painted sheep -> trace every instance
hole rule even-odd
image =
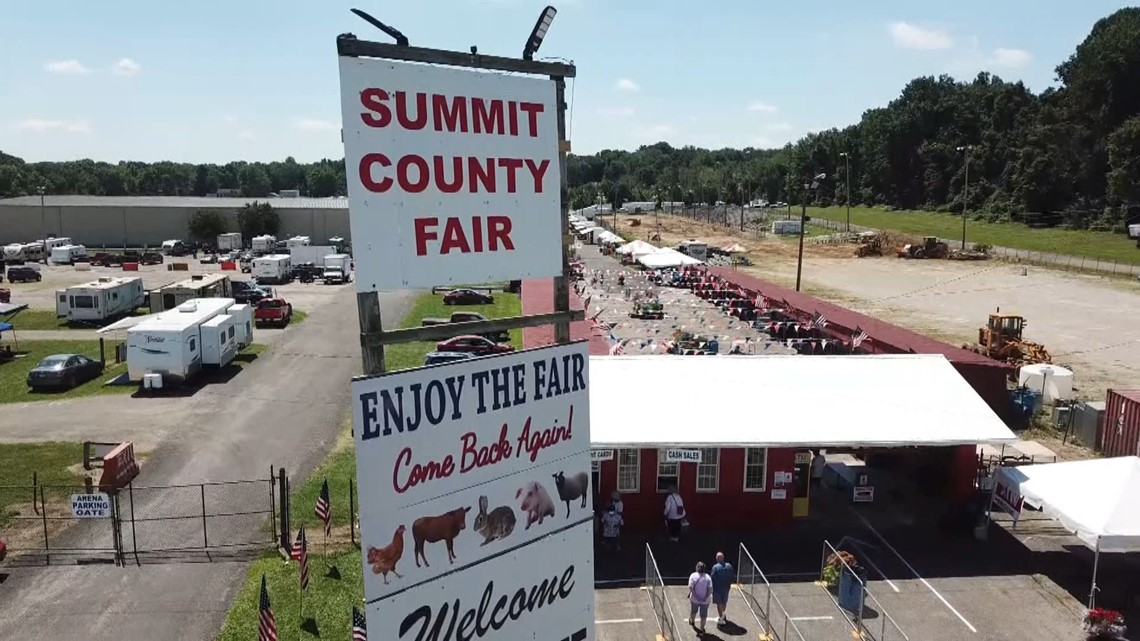
[[[580,507],[585,508],[587,504],[588,484],[589,478],[586,472],[580,472],[569,477],[565,477],[561,471],[553,475],[560,499],[566,503],[567,511],[567,519],[570,515],[570,502],[580,499],[581,503]]]

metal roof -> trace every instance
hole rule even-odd
[[[267,202],[275,208],[284,209],[348,209],[349,203],[348,198],[310,198],[306,197],[292,198],[245,198],[180,196],[101,196],[79,195],[46,195],[43,204],[50,207],[112,207],[117,208],[140,207],[198,208],[211,209],[236,209],[253,202]],[[4,199],[0,199],[0,206],[40,206],[39,195],[33,195]]]

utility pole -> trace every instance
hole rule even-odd
[[[801,199],[801,223],[799,231],[799,245],[798,252],[795,290],[799,292],[801,288],[801,282],[803,259],[803,252],[807,218],[806,209],[808,190],[818,188],[819,181],[826,178],[826,173],[821,173],[811,177],[805,177]]]
[[[962,227],[961,250],[966,251],[966,233],[968,206],[969,184],[969,175],[970,153],[974,148],[974,145],[957,146],[957,151],[963,153],[965,160],[965,175],[963,197]]]
[[[45,200],[46,186],[42,185],[37,188],[37,192],[40,197],[41,205],[41,233],[40,235],[41,239],[46,239],[47,235],[46,228],[46,217]]]
[[[850,156],[848,152],[843,152],[839,155],[845,159],[846,205],[846,232],[850,232],[851,221],[850,210],[850,206]]]

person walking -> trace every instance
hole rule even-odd
[[[602,533],[603,543],[607,549],[620,551],[620,532],[623,522],[621,513],[615,503],[610,503],[602,517]]]
[[[821,486],[826,466],[826,459],[820,450],[814,450],[814,455],[810,464],[810,475],[811,485],[817,488]]]
[[[690,626],[696,627],[694,621],[699,612],[700,622],[699,630],[702,635],[705,631],[709,605],[712,598],[713,588],[712,580],[703,562],[698,562],[688,581],[690,604],[691,608],[689,621]]]
[[[684,502],[679,493],[676,486],[672,486],[668,495],[665,501],[664,512],[669,539],[674,542],[678,541],[681,534],[683,522],[686,517]]]
[[[716,607],[718,616],[717,625],[722,626],[729,622],[726,613],[726,606],[734,576],[734,567],[726,561],[723,552],[717,552],[716,561],[710,573],[712,583],[713,601]]]

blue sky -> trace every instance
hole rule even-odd
[[[387,3],[343,2],[339,0],[202,0],[187,2],[61,0],[57,2],[7,3],[0,29],[0,150],[32,160],[75,159],[211,162],[341,157],[335,35],[347,31],[375,40],[385,37],[347,11],[356,5],[402,30],[415,45],[466,50],[472,43],[485,53],[517,56],[544,2],[524,0],[405,0]],[[1126,4],[1101,0],[958,0],[951,2],[817,0],[811,3],[723,0],[698,3],[672,0],[572,0],[555,3],[560,11],[539,54],[573,59],[580,75],[573,86],[572,143],[579,154],[663,141],[704,146],[779,146],[810,131],[855,123],[865,109],[886,104],[912,77],[944,73],[967,79],[984,69],[1040,90],[1055,82],[1053,69],[1084,39],[1094,22]]]

